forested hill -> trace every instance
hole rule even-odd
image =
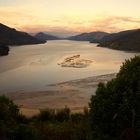
[[[5,25],[0,23],[0,44],[11,45],[21,45],[36,44],[44,43],[47,41],[44,41],[37,39],[34,37],[33,37],[27,33],[26,32],[22,32],[15,30],[17,29],[11,28]]]
[[[81,41],[91,41],[98,42],[100,40],[104,37],[110,34],[106,33],[107,32],[91,32],[89,33],[84,33],[74,36],[72,36],[66,39],[72,40]]]
[[[113,49],[121,50],[132,51],[140,51],[140,29],[136,29],[138,30],[133,30],[125,31],[117,33],[112,34],[103,38],[104,39],[100,40],[99,46],[103,47],[107,47]]]

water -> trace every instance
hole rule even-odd
[[[4,57],[0,57],[0,93],[2,94],[7,92],[11,92],[29,90],[45,90],[48,88],[47,85],[51,84],[70,80],[83,78],[91,76],[101,75],[106,74],[118,72],[120,68],[120,66],[124,60],[132,57],[137,54],[127,52],[108,49],[106,48],[96,47],[96,44],[91,44],[88,42],[73,41],[63,40],[58,41],[49,41],[45,44],[37,45],[32,45],[12,47],[9,55]],[[94,61],[89,67],[83,68],[74,68],[62,67],[57,64],[62,61],[65,57],[74,55],[75,54],[80,54],[82,58],[89,59]]]

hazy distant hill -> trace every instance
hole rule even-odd
[[[100,40],[104,37],[110,34],[107,33],[105,32],[92,32],[88,33],[84,33],[74,36],[72,36],[66,39],[72,40],[81,41],[93,41],[94,39],[94,42],[98,42]]]
[[[9,27],[5,25],[0,23],[0,44],[13,45],[23,45],[32,44],[36,44],[45,43],[45,41],[39,40],[34,37],[33,37],[30,35],[24,32],[16,31],[18,30]]]
[[[132,30],[124,31],[117,33],[112,34],[103,38],[100,42],[99,46],[103,47],[107,47],[113,49],[121,50],[134,51],[140,51],[140,29],[136,29],[138,30]]]
[[[61,39],[59,37],[51,35],[41,32],[39,33],[38,33],[33,37],[35,37],[40,40],[44,41],[49,40],[56,40]]]

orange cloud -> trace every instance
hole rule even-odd
[[[40,31],[56,33],[80,33],[85,32],[100,31],[113,32],[117,32],[123,30],[138,28],[139,28],[140,19],[135,19],[131,17],[123,17],[111,16],[103,19],[90,20],[84,21],[64,21],[66,22],[59,20],[53,20],[48,23],[47,22],[43,24],[33,24],[29,26],[30,25],[25,25],[18,28],[19,30],[23,30],[29,32],[40,32]]]
[[[42,31],[58,33],[76,33],[87,32],[98,31],[115,32],[127,29],[139,28],[140,22],[140,18],[129,17],[125,16],[112,16],[101,14],[103,15],[88,15],[90,16],[83,15],[81,16],[77,14],[71,15],[63,15],[56,17],[58,16],[49,16],[46,14],[44,15],[39,13],[38,15],[32,13],[28,11],[24,12],[26,9],[23,8],[21,11],[14,8],[10,8],[6,10],[2,7],[0,10],[1,15],[0,18],[0,22],[22,31],[31,32],[37,32]]]
[[[136,18],[128,17],[111,16],[105,18],[99,19],[88,21],[88,25],[87,23],[88,26],[79,27],[79,31],[83,31],[81,32],[86,31],[84,32],[91,31],[100,31],[98,30],[102,31],[111,32],[115,32],[123,30],[138,28],[140,28],[140,19],[137,18],[136,20]]]

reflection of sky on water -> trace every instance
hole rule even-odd
[[[118,72],[121,64],[124,60],[131,57],[135,55],[134,53],[130,53],[108,49],[104,48],[96,47],[96,44],[91,44],[87,42],[81,42],[61,40],[62,41],[50,41],[46,44],[40,45],[33,45],[21,47],[16,47],[12,48],[9,56],[3,57],[0,58],[0,63],[1,67],[0,72],[0,91],[3,92],[15,91],[24,90],[45,90],[48,84],[51,84],[70,80],[88,77],[90,76],[106,74],[111,73]],[[59,66],[58,63],[68,56],[74,55],[72,54],[80,54],[82,58],[93,60],[93,63],[89,66],[85,68],[81,68],[63,67]]]

